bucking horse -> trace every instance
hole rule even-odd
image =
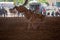
[[[31,26],[30,25],[31,22],[33,28],[34,28],[33,25],[34,22],[38,19],[40,19],[42,22],[44,20],[45,16],[46,15],[38,14],[34,12],[29,9],[26,8],[25,5],[20,5],[21,6],[16,6],[12,9],[15,9],[19,12],[24,14],[25,17],[28,21],[28,28],[29,30]],[[27,0],[26,0],[25,4],[26,4]]]

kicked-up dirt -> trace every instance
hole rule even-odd
[[[43,22],[39,21],[34,23],[33,26],[34,27],[30,26],[31,28],[29,30],[28,28],[28,24],[27,19],[19,17],[5,17],[7,18],[0,17],[0,40],[60,40],[60,17],[46,17],[44,21]]]

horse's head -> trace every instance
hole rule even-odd
[[[12,9],[16,9],[17,11],[22,13],[27,11],[27,8],[23,6],[16,6]]]
[[[17,13],[17,11],[15,7],[14,8],[10,8],[9,11],[11,13]]]

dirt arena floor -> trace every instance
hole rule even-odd
[[[34,25],[35,30],[34,28],[33,30],[32,26],[28,31],[27,26],[28,28],[28,23],[26,19],[25,18],[15,17],[5,17],[7,18],[0,17],[0,40],[60,40],[60,17],[46,17],[44,21],[45,22],[38,21],[40,22],[35,22]]]

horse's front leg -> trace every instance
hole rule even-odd
[[[28,25],[27,29],[30,30],[31,28],[31,23],[29,19],[28,21]]]
[[[31,26],[31,22],[32,16],[28,21],[28,30],[30,30]]]

